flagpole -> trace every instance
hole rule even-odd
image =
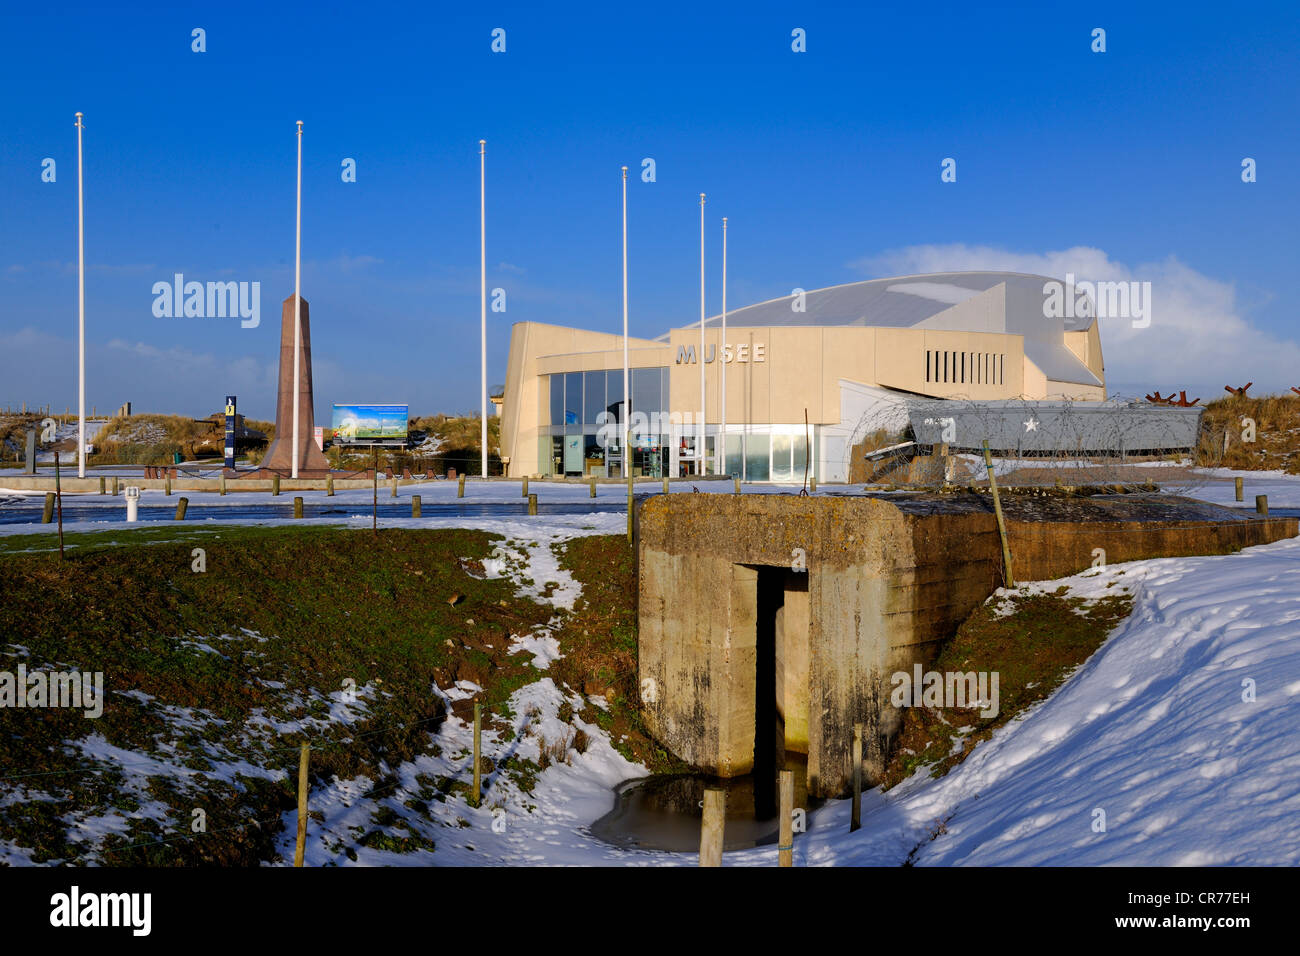
[[[297,136],[298,142],[295,259],[294,343],[293,435],[292,440],[291,478],[299,478],[299,447],[301,387],[300,376],[301,352],[301,298],[300,291],[301,269],[301,193],[302,171],[302,135],[303,121],[297,121]]]
[[[480,139],[480,251],[481,255],[480,268],[481,290],[481,396],[482,412],[481,435],[481,476],[487,478],[488,440],[487,405],[486,352],[486,280],[485,245],[485,140]]]
[[[722,293],[721,338],[718,357],[720,363],[721,385],[720,412],[720,430],[719,439],[721,446],[719,457],[719,474],[726,474],[726,427],[727,423],[726,410],[727,403],[725,351],[726,343],[726,320],[727,316],[726,297],[727,267],[727,217],[722,218],[723,235],[722,264]]]
[[[627,176],[627,166],[622,166],[622,271],[623,293],[623,355],[625,428],[623,456],[623,468],[627,483],[628,501],[628,511],[627,532],[629,543],[632,544],[634,519],[633,502],[633,473],[632,418],[628,342],[628,291],[627,268],[627,205],[626,198]]]
[[[705,423],[706,413],[705,368],[705,296],[704,215],[705,195],[702,191],[700,195],[700,353],[699,357],[700,377],[700,414],[697,453],[696,457],[699,464],[699,473],[701,477],[706,473],[706,428]]]
[[[85,434],[85,338],[84,277],[84,198],[83,191],[82,112],[76,112],[76,124],[78,131],[78,256],[79,340],[79,417],[78,440],[78,478],[85,478],[86,439]]]

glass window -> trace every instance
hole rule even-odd
[[[632,413],[643,412],[648,416],[662,411],[661,378],[661,368],[632,369]],[[619,393],[621,397],[621,381]]]
[[[564,421],[563,416],[564,403],[563,399],[564,379],[563,375],[550,375],[550,414],[549,425],[563,425]]]
[[[584,475],[591,475],[604,476],[605,470],[605,459],[604,450],[599,443],[597,435],[593,433],[584,435]]]
[[[733,476],[743,475],[743,453],[742,436],[738,434],[727,434],[726,439],[726,456],[725,469],[727,474]]]
[[[771,440],[771,454],[772,458],[771,481],[792,481],[791,458],[792,437],[788,435],[772,435]]]
[[[582,423],[587,424],[596,424],[598,416],[604,409],[606,382],[606,371],[590,371],[583,373],[584,381],[584,395]]]
[[[745,437],[745,479],[749,481],[766,481],[769,477],[770,436],[763,434],[752,434]]]
[[[565,388],[564,425],[581,424],[582,400],[582,382],[583,376],[581,372],[565,373]]]
[[[563,439],[564,444],[563,459],[563,470],[566,475],[574,476],[581,475],[583,470],[583,435],[577,434],[575,435],[566,435]]]

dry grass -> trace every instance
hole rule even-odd
[[[1250,397],[1226,396],[1207,405],[1203,423],[1203,437],[1196,453],[1196,464],[1209,467],[1225,467],[1243,470],[1278,470],[1291,474],[1300,474],[1300,394],[1281,394],[1254,398]],[[1243,441],[1244,418],[1255,422],[1255,442]],[[1228,437],[1226,453],[1224,449],[1224,433]]]

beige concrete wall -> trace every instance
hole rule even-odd
[[[657,497],[645,503],[639,516],[640,590],[639,668],[641,681],[652,680],[656,700],[642,700],[648,728],[672,751],[693,764],[726,777],[749,772],[753,760],[757,608],[753,565],[789,568],[797,548],[807,556],[808,591],[801,599],[786,591],[787,614],[783,616],[783,659],[790,658],[791,618],[807,611],[807,667],[787,667],[782,679],[782,703],[786,708],[787,738],[800,727],[796,712],[805,698],[810,793],[840,794],[851,778],[849,753],[854,722],[868,725],[867,770],[877,776],[884,766],[880,738],[898,723],[886,711],[889,672],[932,657],[939,643],[993,587],[1000,550],[990,515],[959,515],[956,525],[981,526],[989,545],[953,556],[935,551],[942,539],[935,517],[917,519],[880,500],[866,499],[710,495]],[[917,522],[935,524],[935,534],[917,536]]]
[[[810,704],[809,687],[810,647],[809,642],[810,624],[809,592],[806,579],[802,590],[787,586],[784,595],[784,604],[777,614],[775,642],[777,694],[777,709],[783,719],[785,750],[808,753],[808,728]]]
[[[542,394],[547,380],[540,377],[556,372],[621,368],[623,363],[623,340],[622,335],[527,322],[512,326],[501,427],[501,456],[510,459],[506,475],[513,477],[536,474],[538,470],[538,440],[549,415],[549,392]],[[632,367],[658,367],[665,364],[666,350],[662,344],[642,339],[628,339],[629,363]]]

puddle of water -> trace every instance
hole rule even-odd
[[[650,849],[677,852],[699,851],[703,796],[705,788],[720,788],[726,792],[726,817],[723,848],[727,851],[777,844],[779,835],[779,809],[776,778],[757,792],[753,775],[724,779],[702,774],[651,776],[624,782],[615,789],[615,807],[592,825],[591,832],[597,839],[624,848]],[[794,807],[809,812],[825,802],[820,799],[809,800],[806,790],[806,757],[788,752],[785,769],[794,770]]]

